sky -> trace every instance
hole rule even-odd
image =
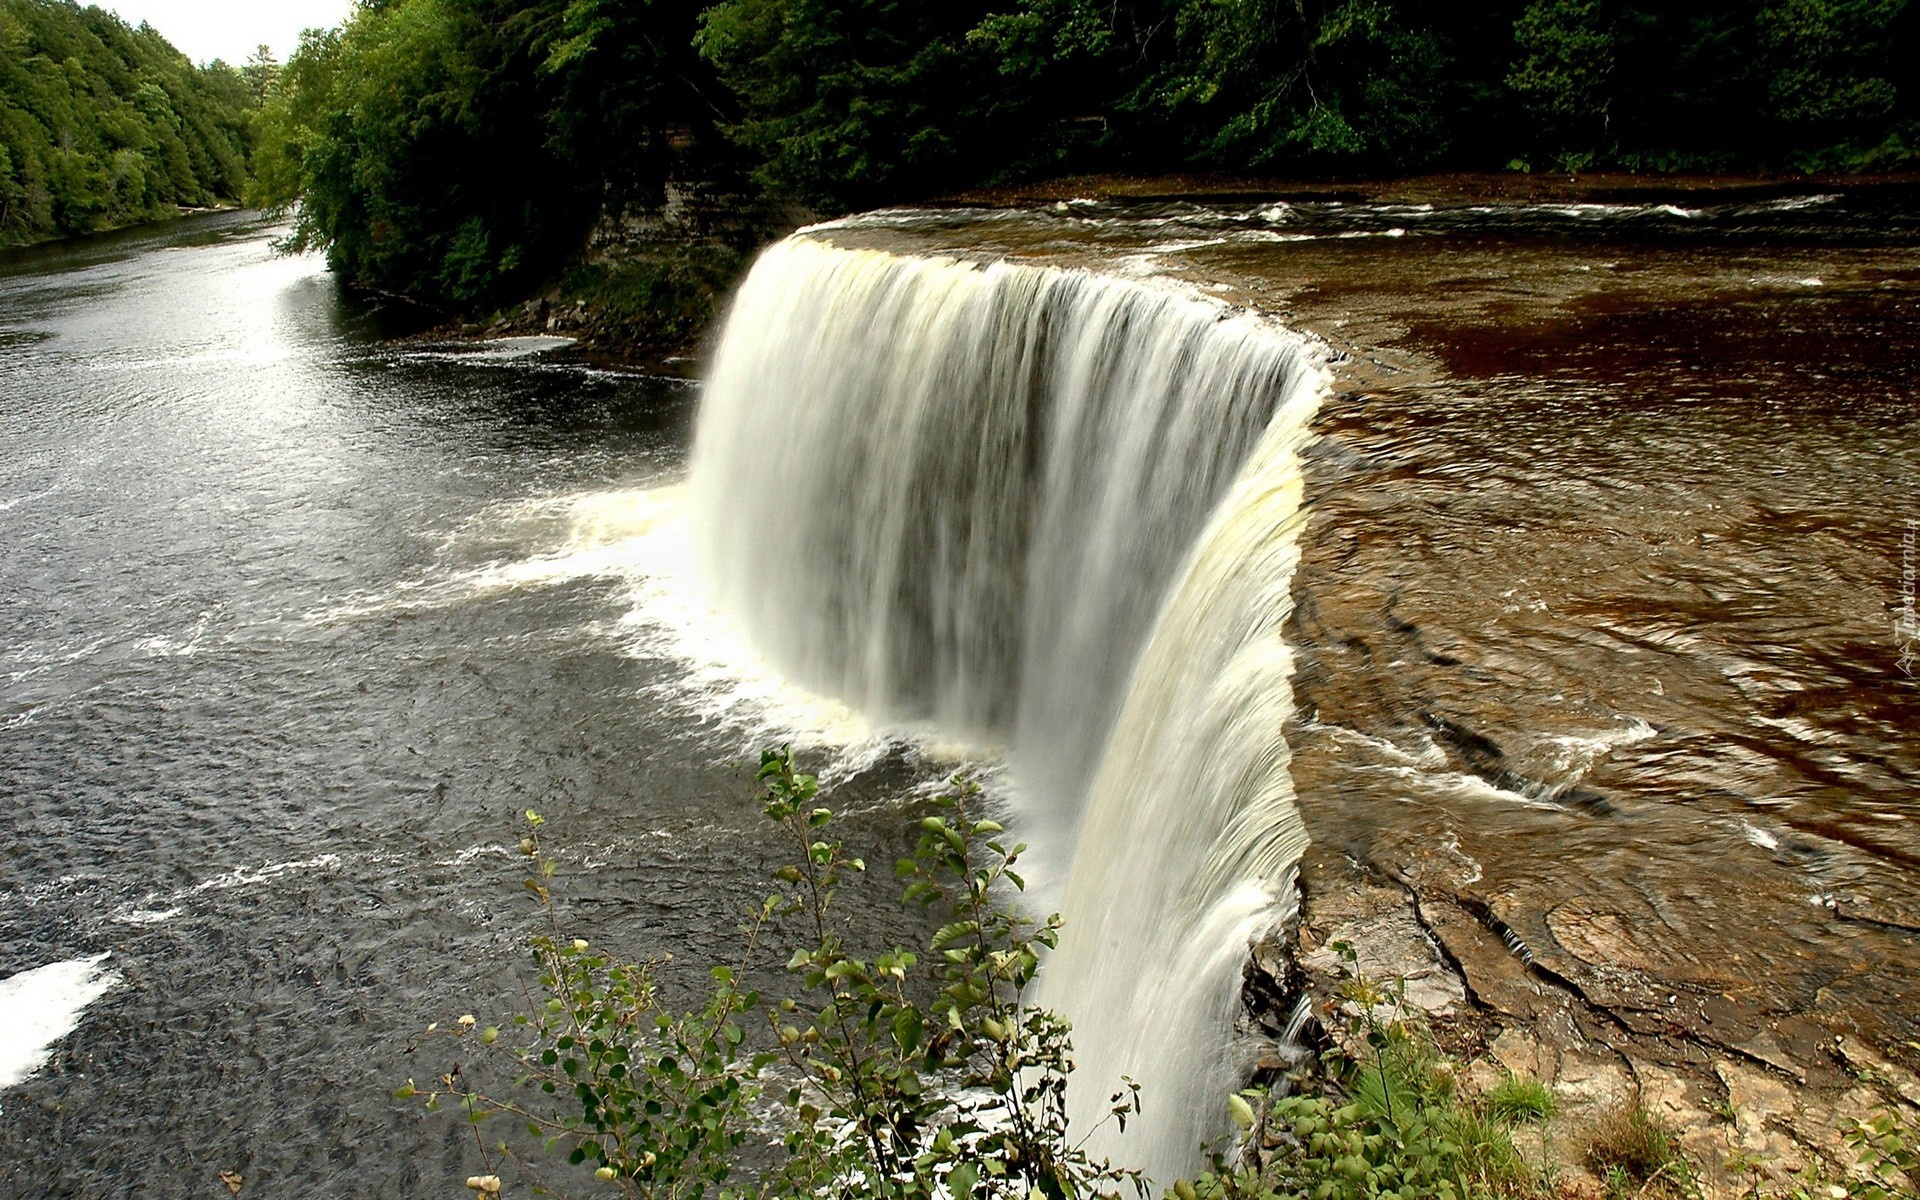
[[[133,27],[145,20],[197,64],[220,58],[235,66],[243,64],[260,44],[270,45],[277,59],[284,61],[297,46],[302,28],[339,25],[353,7],[353,0],[90,0],[113,11]]]

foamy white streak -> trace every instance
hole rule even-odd
[[[30,1078],[48,1060],[55,1044],[76,1029],[86,1008],[120,981],[119,974],[103,966],[109,955],[103,953],[92,957],[58,962],[21,972],[0,981],[0,1088],[14,1087]]]
[[[1291,872],[1308,842],[1294,805],[1284,725],[1292,715],[1293,656],[1281,633],[1292,608],[1290,585],[1298,554],[1302,480],[1298,451],[1317,393],[1304,390],[1274,419],[1237,483],[1219,507],[1153,630],[1092,787],[1068,885],[1063,938],[1044,975],[1042,1000],[1074,1022],[1079,1078],[1070,1099],[1076,1122],[1098,1121],[1107,1089],[1126,1076],[1141,1085],[1148,1119],[1123,1141],[1103,1128],[1093,1146],[1136,1164],[1164,1184],[1192,1168],[1199,1144],[1223,1128],[1226,1095],[1238,1082],[1229,1042],[1249,940],[1282,915],[1274,906],[1292,901]]]

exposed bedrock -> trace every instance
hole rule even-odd
[[[1312,845],[1302,865],[1300,925],[1256,950],[1257,994],[1289,975],[1325,1009],[1347,968],[1329,944],[1350,942],[1369,976],[1400,979],[1472,1086],[1491,1087],[1511,1072],[1550,1083],[1562,1102],[1546,1148],[1578,1180],[1585,1128],[1609,1110],[1636,1103],[1669,1120],[1718,1191],[1743,1188],[1742,1159],[1784,1178],[1814,1159],[1845,1163],[1845,1125],[1889,1103],[1920,1106],[1920,899],[1913,879],[1912,828],[1896,815],[1911,798],[1898,681],[1867,637],[1872,603],[1835,600],[1831,580],[1852,565],[1806,538],[1793,551],[1816,559],[1768,578],[1760,530],[1736,527],[1716,546],[1725,513],[1660,509],[1649,497],[1680,450],[1663,451],[1640,470],[1544,448],[1581,437],[1538,379],[1527,434],[1533,457],[1496,447],[1515,433],[1508,383],[1447,370],[1443,324],[1344,367],[1307,455],[1310,510],[1288,639],[1298,651],[1293,775]],[[1574,476],[1576,469],[1620,471],[1610,487]],[[1758,458],[1708,469],[1729,472],[1760,467]]]

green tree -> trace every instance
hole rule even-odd
[[[265,104],[278,90],[281,68],[270,46],[261,43],[249,58],[246,64],[237,69],[237,73],[256,106]]]
[[[1207,114],[1202,152],[1209,162],[1234,169],[1258,169],[1288,163],[1403,169],[1427,165],[1447,149],[1442,113],[1447,55],[1436,32],[1409,15],[1408,7],[1379,0],[1354,0],[1311,6],[1280,0],[1236,0],[1223,4],[1190,4],[1179,13],[1180,41],[1190,49],[1183,72],[1171,76],[1160,97],[1171,108],[1189,107]]]
[[[1906,0],[1501,0],[1474,6],[1423,0],[782,0],[424,0],[367,0],[341,29],[312,35],[274,81],[265,61],[210,73],[214,85],[272,96],[252,128],[259,202],[299,208],[292,245],[321,247],[348,278],[462,309],[513,299],[574,269],[595,221],[660,205],[668,179],[733,180],[833,211],[910,200],[1035,175],[1089,169],[1341,173],[1499,167],[1516,158],[1645,169],[1891,166],[1912,160],[1920,115],[1897,67],[1916,52],[1916,6]],[[177,124],[151,94],[119,116],[110,151],[69,161],[53,138],[28,155],[10,140],[9,220],[88,222],[225,170],[174,90],[159,81]],[[21,88],[70,104],[66,49],[20,59]],[[0,0],[0,11],[59,8],[48,0]]]
[[[1513,36],[1519,52],[1507,76],[1508,85],[1519,95],[1534,124],[1534,133],[1548,149],[1592,152],[1608,137],[1615,49],[1614,33],[1599,0],[1534,0],[1513,24]]]
[[[177,205],[203,205],[239,199],[247,178],[249,102],[231,72],[216,64],[198,69],[149,26],[132,29],[110,12],[49,0],[0,0],[0,149],[4,149],[5,169],[0,178],[0,245],[77,233],[174,215]]]
[[[1903,91],[1895,81],[1910,71],[1916,46],[1906,0],[1783,0],[1761,8],[1756,21],[1768,79],[1767,97],[1770,111],[1808,166],[1848,166],[1873,157],[1875,151],[1897,158],[1910,157],[1913,148],[1897,136],[1889,140],[1886,125],[1900,107]]]
[[[1016,150],[1024,138],[1009,132],[1024,119],[1021,92],[1001,70],[985,43],[968,36],[990,13],[974,0],[950,4],[897,3],[893,0],[720,0],[702,16],[696,44],[740,102],[743,114],[729,132],[760,161],[759,176],[767,185],[825,207],[844,209],[960,186],[996,176],[996,156]]]
[[[675,156],[712,126],[714,108],[691,45],[692,7],[667,0],[638,5],[589,0],[388,0],[363,6],[337,31],[311,31],[285,67],[257,128],[261,145],[255,199],[265,207],[297,209],[289,247],[324,249],[332,266],[350,280],[459,309],[479,307],[515,297],[558,276],[579,251],[596,217],[625,206],[657,203]]]

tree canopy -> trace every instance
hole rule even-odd
[[[58,0],[0,0],[0,246],[106,228],[173,214],[178,206],[239,200],[247,178],[248,111],[256,103],[254,90],[242,72],[217,62],[198,68],[148,25],[131,28],[110,12]]]
[[[351,277],[463,306],[500,298],[560,269],[600,214],[646,205],[670,176],[736,173],[757,187],[828,211],[893,202],[1047,173],[1116,169],[1355,175],[1446,169],[1869,170],[1913,164],[1920,149],[1920,107],[1899,66],[1920,48],[1910,0],[1495,0],[1474,6],[1423,0],[454,0],[364,0],[343,29],[314,34],[287,66],[261,120],[257,199],[299,206],[297,244],[323,247]]]

